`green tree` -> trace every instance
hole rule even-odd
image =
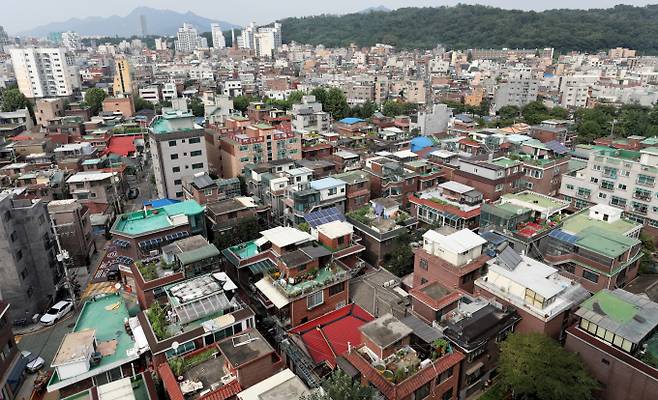
[[[412,272],[413,270],[414,255],[410,245],[412,241],[411,235],[407,232],[405,232],[395,239],[395,246],[391,252],[385,255],[384,262],[385,268],[397,276],[402,277]]]
[[[105,91],[99,88],[91,88],[86,91],[84,99],[85,103],[90,107],[92,114],[96,115],[102,108],[102,104],[107,95]]]
[[[320,88],[316,88],[311,91],[311,95],[315,96],[317,102],[318,102],[324,105],[326,101],[327,93],[326,89],[319,87]]]
[[[507,105],[509,106],[504,106],[499,109],[497,114],[501,119],[512,120],[517,119],[520,115],[520,111],[519,107],[511,105]]]
[[[365,400],[372,399],[375,394],[375,390],[372,386],[362,385],[358,380],[354,380],[340,369],[335,369],[322,384],[325,393],[323,394],[316,392],[310,395],[301,396],[300,400]]]
[[[347,99],[343,93],[339,88],[330,88],[326,93],[325,99],[323,103],[323,110],[330,113],[335,120],[339,120],[348,116],[349,112],[349,107],[347,103]]]
[[[4,112],[15,111],[19,109],[27,108],[33,121],[34,121],[34,113],[32,103],[22,94],[18,88],[8,88],[0,93],[0,109]]]
[[[540,333],[523,334],[513,333],[501,344],[500,365],[500,382],[505,389],[513,392],[517,398],[526,399],[549,400],[584,400],[593,398],[592,393],[598,386],[597,382],[585,371],[583,364],[578,355],[567,351],[556,341]]]
[[[237,96],[233,99],[234,109],[244,113],[247,109],[251,101],[256,101],[257,99],[251,96],[241,95]]]
[[[301,91],[292,91],[289,96],[287,100],[289,104],[289,108],[290,107],[294,104],[298,104],[302,102],[302,98],[305,94]]]
[[[203,117],[205,114],[204,106],[202,100],[198,97],[194,97],[189,100],[188,105],[194,116],[199,117]]]
[[[547,107],[540,101],[535,101],[526,105],[522,108],[521,113],[526,123],[531,125],[535,125],[546,119],[550,119],[551,116]]]
[[[134,102],[135,110],[138,111],[146,109],[152,110],[156,109],[153,103],[149,102],[138,96],[134,96]]]
[[[308,233],[310,233],[311,229],[310,225],[306,222],[301,222],[303,223],[298,224],[297,228],[302,231]]]

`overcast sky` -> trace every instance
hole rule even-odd
[[[619,3],[637,5],[644,5],[658,2],[658,0],[533,0],[401,0],[251,0],[242,2],[233,0],[113,0],[106,1],[91,0],[0,0],[0,24],[11,34],[51,22],[59,22],[74,17],[125,15],[139,5],[185,12],[190,11],[200,15],[237,24],[244,25],[252,20],[259,24],[265,24],[284,17],[312,15],[323,13],[342,14],[358,11],[371,6],[383,5],[390,8],[397,8],[407,6],[428,6],[453,5],[457,3],[484,4],[505,8],[528,9],[541,10],[555,8],[605,8]]]

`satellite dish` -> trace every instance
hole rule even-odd
[[[172,350],[176,351],[178,349],[179,345],[180,344],[176,341],[174,341],[171,346],[172,348]]]
[[[122,286],[120,282],[117,282],[114,286],[114,287],[116,290],[120,290]]]

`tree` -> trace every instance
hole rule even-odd
[[[138,96],[134,96],[134,102],[135,110],[138,111],[146,109],[153,110],[155,109],[155,105],[148,101],[147,101],[142,98]]]
[[[300,91],[294,91],[289,94],[289,95],[287,100],[289,105],[289,109],[293,104],[298,104],[302,102],[302,99],[304,95],[304,93]]]
[[[543,400],[568,400],[593,399],[592,393],[598,386],[597,381],[590,376],[585,370],[583,364],[578,355],[567,351],[556,341],[540,333],[523,334],[513,333],[501,344],[500,367],[500,382],[506,390],[513,392],[516,397]]]
[[[520,111],[519,107],[511,105],[507,105],[509,106],[504,106],[500,108],[497,114],[502,119],[514,120],[520,116]]]
[[[1,97],[0,107],[3,112],[7,112],[14,111],[27,108],[33,121],[34,121],[34,113],[32,103],[21,93],[19,89],[15,88],[5,89],[0,95]]]
[[[372,386],[362,385],[358,380],[354,380],[340,369],[335,369],[322,384],[323,393],[316,392],[310,395],[301,396],[300,400],[365,400],[372,399],[375,394],[375,390]]]
[[[542,121],[550,118],[549,109],[540,101],[535,101],[530,103],[529,103],[523,107],[521,113],[526,123],[532,125],[538,124]]]
[[[347,99],[341,90],[337,88],[330,88],[326,93],[325,101],[323,103],[323,110],[331,114],[334,120],[339,120],[344,118],[348,116],[349,112],[349,107],[347,103]]]
[[[195,97],[191,98],[188,104],[190,109],[195,117],[203,117],[205,114],[204,106],[202,100],[198,97]]]
[[[107,95],[105,91],[99,88],[91,88],[86,91],[84,99],[85,103],[89,106],[91,111],[94,115],[98,113],[102,108],[102,104]]]
[[[258,222],[257,218],[253,217],[241,219],[239,224],[226,231],[222,231],[222,233],[216,237],[213,242],[218,249],[223,249],[258,238],[262,229]]]
[[[310,225],[306,222],[301,222],[303,223],[298,224],[297,228],[302,231],[308,233],[310,233],[311,229]]]
[[[319,87],[321,88],[316,88],[311,91],[311,95],[315,96],[316,101],[324,105],[326,101],[327,91],[323,88]]]
[[[405,232],[395,239],[395,247],[391,252],[385,255],[384,264],[387,270],[388,270],[395,275],[401,277],[411,273],[413,270],[414,255],[410,245],[412,240],[409,232]]]
[[[249,106],[250,102],[255,101],[256,99],[250,96],[240,95],[241,96],[237,96],[233,99],[234,109],[235,109],[241,112],[245,112]]]

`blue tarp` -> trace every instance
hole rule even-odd
[[[412,152],[416,152],[428,147],[432,147],[433,143],[428,137],[424,136],[419,136],[412,139],[410,145],[410,149]]]

